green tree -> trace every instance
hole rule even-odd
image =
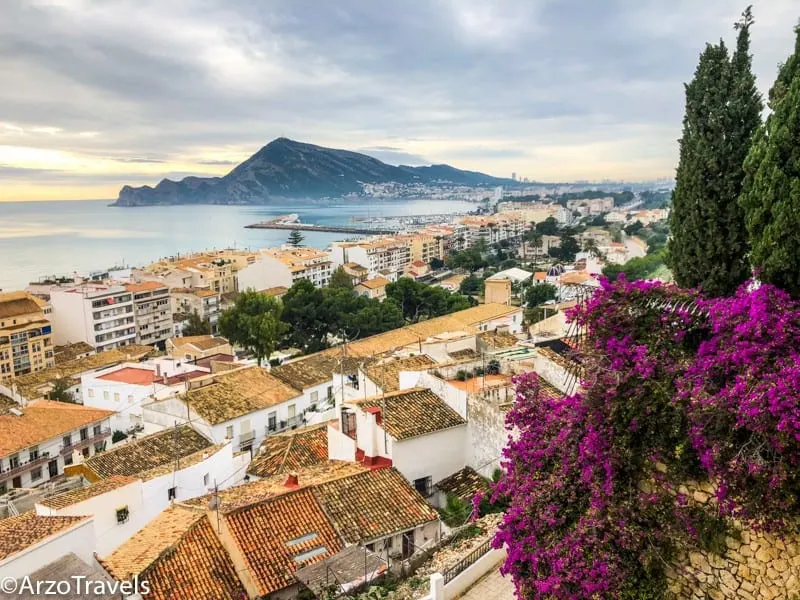
[[[459,252],[454,253],[448,256],[446,260],[446,264],[450,269],[462,268],[473,272],[488,265],[484,258],[480,247],[476,245]]]
[[[294,229],[290,232],[287,242],[291,247],[297,247],[301,246],[305,238],[304,237],[300,230]]]
[[[763,129],[759,132],[745,163],[746,179],[740,202],[746,213],[746,226],[752,248],[751,261],[760,279],[784,289],[795,297],[800,297],[800,268],[798,261],[800,254],[800,24],[795,29],[796,38],[794,52],[781,68],[769,95],[770,114]]]
[[[566,262],[574,262],[577,253],[581,251],[580,244],[574,236],[565,234],[561,236],[558,250],[560,259]]]
[[[70,383],[68,379],[60,378],[53,382],[53,387],[47,395],[50,400],[68,403],[76,403],[76,400],[73,394],[69,391]]]
[[[459,292],[464,295],[470,296],[473,295],[481,295],[484,291],[484,280],[473,275],[471,275],[462,281],[459,288]]]
[[[454,293],[437,286],[431,286],[415,281],[410,278],[404,277],[387,286],[387,297],[393,301],[401,310],[404,318],[410,322],[417,322],[429,318],[440,316],[468,308],[473,304],[469,298],[460,294]]]
[[[535,228],[535,232],[541,235],[557,235],[559,230],[559,225],[557,220],[553,217],[548,217],[543,221],[536,224]]]
[[[323,290],[316,287],[307,278],[296,281],[282,299],[283,307],[281,318],[288,325],[287,332],[287,343],[306,352],[315,352],[327,348],[327,336],[332,330],[330,307],[326,300]]]
[[[433,257],[430,261],[429,265],[431,270],[435,271],[441,269],[445,267],[445,262],[441,259],[437,257]]]
[[[531,307],[536,307],[548,301],[556,298],[557,290],[554,285],[546,283],[530,285],[525,291],[524,298],[526,306]]]
[[[351,290],[354,288],[352,278],[349,274],[347,274],[343,267],[341,265],[333,271],[328,286],[332,288],[337,288]]]
[[[641,231],[645,226],[638,220],[633,223],[625,227],[624,230],[627,235],[631,236],[635,235]]]
[[[715,296],[730,295],[751,273],[746,257],[748,243],[743,210],[738,201],[744,177],[743,164],[760,123],[760,113],[763,107],[751,68],[750,31],[753,21],[749,7],[737,25],[738,35],[736,49],[731,59],[724,43],[708,45],[701,55],[693,80],[685,87],[686,105],[671,216],[672,237],[668,245],[668,260],[676,281],[682,287],[700,287],[707,293]]]
[[[187,336],[210,335],[212,332],[211,324],[208,318],[201,318],[197,312],[198,311],[193,311],[187,318],[182,328],[182,335]]]
[[[287,328],[286,324],[281,319],[282,307],[280,301],[273,297],[264,295],[254,291],[248,290],[240,294],[233,307],[223,312],[219,320],[219,327],[221,332],[230,342],[246,349],[256,357],[259,365],[275,351]]]

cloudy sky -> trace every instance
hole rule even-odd
[[[690,79],[704,42],[722,37],[733,43],[733,23],[746,4],[730,0],[1,0],[0,37],[0,200],[113,198],[122,184],[156,183],[162,176],[181,177],[190,174],[222,174],[277,136],[362,151],[391,163],[418,164],[441,162],[502,176],[521,175],[544,181],[615,178],[634,180],[673,176],[683,107],[683,82]],[[766,91],[793,45],[792,27],[800,15],[797,0],[753,0],[756,23],[753,33],[754,64],[761,88]]]

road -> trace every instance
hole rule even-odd
[[[498,569],[494,569],[485,576],[469,589],[459,600],[515,600],[514,590],[514,586],[510,577],[502,577]]]
[[[628,259],[639,257],[642,257],[646,255],[646,244],[643,246],[638,243],[631,238],[632,237],[625,236],[624,243],[626,247],[628,255]]]

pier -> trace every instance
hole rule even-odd
[[[348,226],[332,226],[309,224],[293,223],[266,221],[244,226],[245,228],[252,229],[287,230],[312,231],[334,233],[371,235],[387,235],[396,234],[398,230],[394,229],[366,227]]]

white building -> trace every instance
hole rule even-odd
[[[126,284],[125,289],[133,295],[134,314],[136,327],[136,343],[140,345],[158,345],[162,350],[167,339],[173,336],[173,323],[169,289],[166,285],[155,281]]]
[[[61,345],[84,341],[93,346],[98,352],[133,344],[136,340],[136,327],[132,292],[127,291],[124,286],[93,283],[84,283],[79,286],[68,288],[53,288],[50,292],[50,301],[52,308],[51,320],[53,324],[54,344]]]
[[[258,291],[279,287],[289,288],[296,282],[302,279],[310,280],[317,288],[327,285],[332,273],[332,263],[327,253],[309,247],[283,247],[262,250],[255,261],[238,271],[238,280],[239,290],[252,289]]]
[[[110,445],[112,412],[68,403],[39,400],[24,406],[16,406],[12,403],[3,404],[0,416],[0,495],[13,488],[28,488],[37,486],[63,474],[66,466],[78,463]]]
[[[174,334],[178,336],[182,335],[183,325],[190,314],[197,313],[201,320],[207,320],[211,327],[212,332],[216,332],[218,320],[222,310],[221,305],[221,293],[208,288],[172,288],[170,292],[171,309],[173,314],[174,326]]]
[[[329,256],[335,268],[346,263],[356,263],[367,268],[370,277],[375,277],[379,275],[398,274],[404,273],[412,262],[412,242],[410,238],[403,236],[396,237],[390,236],[382,236],[353,242],[334,242],[329,250]]]

